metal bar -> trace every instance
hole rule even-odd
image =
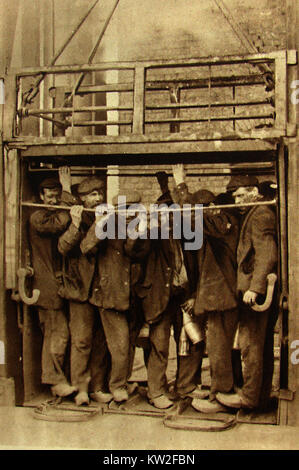
[[[131,91],[131,93],[134,89],[133,87],[133,83],[111,83],[113,84],[93,85],[82,85],[79,89],[78,87],[77,93],[78,95],[85,94],[93,93],[106,92],[127,92]]]
[[[180,89],[199,88],[203,88],[207,86],[208,79],[202,78],[200,79],[192,79],[180,80],[180,79],[165,81],[167,80],[152,80],[146,81],[146,91],[152,91],[163,90],[168,91],[171,84],[180,88]],[[263,75],[257,74],[251,74],[249,75],[245,75],[229,77],[211,77],[211,87],[230,86],[264,85]],[[83,85],[77,90],[77,94],[84,94],[100,92],[129,92],[134,90],[133,84],[128,82],[128,83],[107,84],[101,85]]]
[[[103,125],[130,125],[132,124],[132,120],[126,120],[122,121],[116,120],[118,121],[112,121],[105,120],[101,121],[74,121],[73,125],[76,127],[90,126]]]
[[[19,116],[24,117],[37,114],[69,114],[72,112],[85,112],[108,111],[118,111],[116,110],[132,111],[133,110],[132,106],[125,106],[121,105],[119,106],[90,106],[79,108],[73,108],[65,107],[59,108],[37,109],[22,109],[22,108],[17,111]],[[144,107],[147,110],[153,110],[174,109],[178,108],[189,109],[205,108],[210,105],[207,103],[179,103],[177,104],[153,105]],[[251,106],[271,104],[268,100],[259,100],[261,101],[241,102],[233,102],[221,103],[219,102],[211,103],[210,107],[220,107],[243,106]]]
[[[126,110],[131,111],[133,110],[132,106],[90,106],[86,107],[78,108],[63,107],[59,108],[37,109],[26,109],[23,115],[23,109],[18,110],[18,114],[24,117],[39,114],[69,114],[72,112],[89,112],[117,110]]]
[[[63,52],[74,36],[80,28],[91,12],[99,1],[100,0],[96,0],[90,8],[87,13],[83,15],[83,16],[80,20],[67,39],[52,59],[49,66],[53,66],[57,60]],[[39,91],[38,87],[43,80],[47,72],[45,71],[46,72],[41,72],[42,74],[37,80],[33,87],[31,93],[27,94],[25,102],[30,103],[38,93]]]
[[[240,102],[235,101],[227,102],[226,103],[220,102],[215,102],[210,104],[208,103],[181,103],[175,104],[155,105],[146,105],[145,109],[148,110],[173,109],[171,108],[197,108],[216,107],[220,107],[243,106],[250,106],[270,104],[269,100],[260,100],[256,101]]]
[[[62,121],[54,119],[41,115],[35,114],[33,114],[30,116],[43,119],[54,123],[60,126],[63,126],[64,128],[68,127],[68,124],[67,126],[66,121]]]
[[[177,118],[151,119],[147,119],[145,120],[145,124],[161,123],[176,122],[206,122],[210,120],[211,121],[221,121],[240,120],[259,119],[270,118],[274,118],[273,114],[262,114],[264,115],[244,116],[233,115],[229,116],[222,116],[202,118]]]
[[[253,54],[234,56],[229,56],[188,59],[188,58],[176,60],[136,61],[104,62],[100,64],[63,65],[56,66],[34,67],[27,67],[25,68],[12,70],[19,76],[36,75],[42,73],[64,73],[98,70],[107,70],[114,69],[118,70],[127,69],[133,69],[138,66],[142,66],[146,68],[166,68],[181,67],[183,68],[193,66],[217,65],[250,63],[254,64],[270,62],[270,63],[283,56],[285,51],[276,51],[278,52]]]
[[[144,117],[145,95],[145,67],[136,67],[135,71],[134,84],[134,100],[133,123],[133,131],[132,129],[133,134],[144,134]]]
[[[88,58],[88,64],[90,65],[92,62],[95,56],[98,49],[100,43],[104,35],[112,17],[118,5],[119,1],[120,0],[116,0],[116,1],[107,18],[101,31],[96,43],[92,49]],[[70,101],[77,92],[77,91],[83,80],[85,76],[85,72],[82,72],[78,78],[71,94],[71,95],[67,97],[67,101]]]
[[[286,129],[287,119],[287,86],[286,53],[285,51],[285,56],[275,60],[275,107],[276,115],[275,126],[281,129]]]
[[[210,206],[206,206],[199,208],[194,207],[188,208],[181,207],[173,209],[168,209],[172,212],[178,212],[202,210],[205,211],[223,209],[229,208],[244,207],[251,207],[269,205],[276,205],[276,200],[271,201],[262,201],[253,203],[235,204],[218,205]],[[25,207],[40,208],[48,209],[65,210],[71,210],[71,206],[51,205],[40,203],[34,203],[25,201],[20,204]],[[83,211],[91,212],[95,213],[97,211],[96,208],[85,208],[84,206]],[[115,210],[112,212],[119,213],[126,212],[125,208],[120,210]],[[151,210],[148,212],[161,212],[161,210]]]
[[[221,11],[224,16],[243,45],[249,53],[259,53],[258,49],[247,34],[243,30],[233,16],[222,0],[214,0],[216,4]],[[258,66],[262,72],[266,72],[268,73],[272,71],[269,66],[262,64],[258,65]]]
[[[6,314],[5,297],[6,293],[5,286],[5,203],[4,166],[4,156],[3,133],[3,125],[4,105],[0,103],[0,188],[2,196],[0,202],[0,222],[1,226],[0,231],[0,337],[5,344],[6,342]],[[0,368],[0,377],[7,377],[7,361],[1,361]]]

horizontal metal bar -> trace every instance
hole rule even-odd
[[[83,86],[81,85],[78,89],[76,94],[78,95],[82,94],[86,94],[102,92],[120,92],[133,91],[133,84],[132,82],[130,83],[117,83],[113,84],[95,85],[94,86],[90,85]]]
[[[181,207],[173,209],[169,208],[169,212],[178,212],[202,210],[205,211],[223,209],[241,207],[250,207],[270,205],[275,205],[277,201],[275,199],[270,201],[259,201],[251,203],[235,204],[231,204],[208,206],[204,206],[200,209],[192,206],[187,208]],[[34,203],[25,201],[20,204],[25,207],[50,209],[65,210],[71,210],[71,206],[55,205],[49,205],[41,203]],[[83,210],[87,212],[92,212],[94,213],[98,210],[95,208],[85,208],[84,206]],[[126,212],[126,209],[122,209],[118,210],[114,210],[115,213],[121,213]],[[150,213],[161,212],[161,210],[149,210]],[[163,206],[163,211],[166,211],[168,208],[165,209]]]
[[[227,116],[216,117],[194,118],[176,118],[146,119],[145,124],[169,123],[174,122],[184,122],[186,123],[191,122],[195,122],[218,121],[242,120],[259,119],[263,119],[270,118],[274,119],[274,118],[273,114],[256,115],[250,116],[240,116],[233,114],[235,115]]]
[[[107,125],[130,125],[132,124],[132,120],[127,120],[121,121],[117,120],[119,121],[74,121],[72,125],[78,127],[88,126]]]
[[[26,117],[31,115],[44,114],[68,114],[82,112],[110,111],[115,111],[119,110],[124,111],[131,111],[133,110],[132,106],[91,106],[89,107],[76,108],[66,107],[59,108],[37,109],[32,109],[20,108],[17,112],[20,117]]]
[[[196,79],[191,79],[147,80],[146,83],[146,91],[156,90],[154,91],[163,90],[168,90],[171,85],[175,85],[182,89],[197,88],[206,88],[209,82],[209,78],[200,78]],[[211,87],[230,86],[241,86],[260,85],[264,84],[263,74],[251,74],[249,75],[245,75],[230,77],[211,77]],[[81,86],[77,91],[77,95],[101,92],[133,92],[133,83],[127,82],[129,83],[106,84],[102,85],[91,85]],[[67,94],[68,91],[67,86],[65,89]]]
[[[162,80],[146,81],[146,91],[169,90],[169,86],[176,86],[181,89],[196,89],[207,88],[209,85],[209,81],[212,88],[218,87],[247,86],[264,85],[265,82],[262,74],[254,74],[246,76],[245,75],[230,77],[222,77],[220,76],[208,78],[194,79],[186,79]]]
[[[222,103],[224,102],[204,103],[178,103],[158,105],[146,105],[146,110],[154,110],[180,108],[178,109],[189,108],[196,108],[217,107],[221,107],[244,106],[250,106],[259,105],[272,104],[267,100],[259,100],[257,101],[249,101],[243,102],[233,101]]]
[[[99,64],[64,65],[56,66],[30,67],[16,70],[16,75],[21,76],[33,75],[43,73],[58,73],[83,72],[102,70],[115,70],[134,69],[135,67],[142,66],[146,68],[165,68],[199,66],[212,65],[238,64],[243,63],[250,63],[254,64],[271,62],[285,54],[285,51],[277,51],[277,52],[266,54],[268,53],[251,54],[239,56],[229,56],[188,59],[190,58],[175,60],[137,61],[115,62],[103,62]]]

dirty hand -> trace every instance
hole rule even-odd
[[[71,193],[71,172],[69,167],[65,166],[61,167],[60,167],[58,172],[59,174],[59,180],[62,186],[62,189],[63,191]]]
[[[177,165],[172,165],[172,170],[174,179],[177,186],[180,184],[185,182],[185,174],[184,165],[182,164],[175,164]]]
[[[256,300],[258,294],[257,293],[253,291],[247,290],[244,294],[243,298],[243,302],[248,305],[251,305],[255,304]]]
[[[187,300],[182,306],[185,311],[190,314],[193,310],[195,302],[195,299],[193,298],[191,298]]]
[[[73,205],[70,211],[70,214],[72,219],[72,223],[78,228],[79,228],[82,218],[83,206],[77,205]]]

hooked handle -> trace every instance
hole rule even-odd
[[[32,277],[34,273],[33,268],[29,267],[25,268],[19,268],[17,272],[18,280],[18,289],[20,297],[21,300],[27,305],[32,305],[36,303],[39,297],[40,293],[41,292],[37,289],[33,289],[32,296],[33,297],[28,297],[26,293],[25,285],[26,277]]]
[[[271,305],[273,299],[273,295],[275,283],[277,279],[277,275],[274,273],[270,273],[267,277],[268,284],[267,285],[267,290],[265,302],[262,304],[255,304],[251,306],[252,309],[259,312],[266,311]]]

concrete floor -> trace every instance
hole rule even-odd
[[[11,407],[0,407],[0,450],[19,449],[43,449],[126,450],[246,450],[299,450],[299,428],[268,425],[238,424],[233,428],[220,432],[185,431],[166,428],[160,417],[148,417],[113,415],[108,414],[98,415],[85,422],[77,422],[61,423],[38,420],[33,418],[33,408]]]
[[[162,417],[131,416],[116,414],[97,415],[85,422],[53,422],[34,419],[33,408],[27,407],[0,407],[0,450],[17,449],[52,449],[117,450],[282,450],[299,450],[299,427],[282,427],[274,425],[239,423],[231,429],[219,432],[185,431],[173,429],[164,426]],[[132,380],[141,381],[148,379],[144,365],[142,350],[137,347]],[[171,344],[167,374],[169,382],[174,380],[176,368],[175,352],[173,344]],[[208,359],[203,362],[202,380],[204,385],[209,386],[210,382]],[[39,397],[36,402],[30,404],[35,406],[50,397]]]

